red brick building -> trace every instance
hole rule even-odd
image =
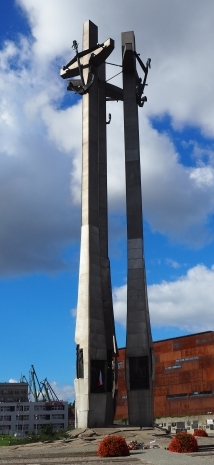
[[[154,405],[154,413],[155,417],[198,415],[214,412],[214,331],[206,332],[154,342],[155,364]],[[118,394],[116,414],[116,419],[128,418],[127,397],[125,378],[125,349],[119,349],[118,366]]]

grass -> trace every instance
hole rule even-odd
[[[16,439],[18,438],[8,435],[0,435],[0,447],[3,446],[16,445],[19,440]]]
[[[47,427],[42,430],[36,435],[34,434],[36,433],[30,433],[29,435],[22,437],[24,438],[19,437],[15,437],[13,436],[0,434],[0,447],[2,446],[6,446],[32,443],[40,441],[45,442],[43,441],[53,442],[56,440],[61,439],[65,439],[69,437],[67,431],[53,432],[52,427],[50,428],[51,425],[47,425]]]

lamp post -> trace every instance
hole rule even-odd
[[[37,434],[37,425],[38,415],[36,413],[35,417],[36,423],[36,436]]]
[[[19,417],[20,413],[18,411],[17,413],[18,420],[17,423],[17,437],[19,434]]]
[[[4,433],[4,408],[3,406],[2,417],[2,436]]]
[[[2,422],[1,427],[2,425],[1,432],[3,436],[4,428],[4,407],[1,408],[2,416],[2,420],[1,420]]]
[[[23,406],[24,405],[20,404],[20,399],[19,402],[17,405],[18,412],[17,413],[18,420],[17,423],[17,435],[19,435],[19,429],[20,413],[20,409],[23,409]],[[22,420],[22,425],[21,432],[21,436],[23,436],[23,430],[22,432],[23,424],[23,417]]]

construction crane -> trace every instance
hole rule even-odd
[[[25,376],[21,374],[20,381],[20,383],[27,383],[28,385],[28,382]]]
[[[31,365],[31,369],[29,372],[29,393],[31,393],[33,395],[35,403],[36,402],[40,401],[44,401],[46,400],[43,394],[41,386],[39,381],[35,370],[33,365]]]
[[[33,365],[31,365],[31,368],[29,372],[29,381],[27,381],[26,377],[23,375],[21,375],[20,382],[24,382],[28,383],[28,395],[32,394],[33,397],[35,402],[44,401],[42,402],[53,401],[59,401],[59,400],[56,394],[50,384],[46,377],[43,381],[39,382],[35,369]]]
[[[47,379],[46,377],[45,380],[41,381],[40,383],[43,388],[46,397],[48,401],[59,401],[59,400],[53,389]]]

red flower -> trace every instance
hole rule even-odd
[[[203,437],[208,437],[208,435],[206,431],[202,429],[198,428],[200,429],[194,429],[194,436]]]
[[[102,457],[109,457],[126,456],[130,455],[128,447],[126,442],[124,438],[120,436],[108,436],[101,441],[98,447],[97,454]]]
[[[197,441],[193,435],[188,433],[183,432],[185,433],[179,433],[174,436],[176,437],[172,439],[169,445],[169,450],[173,452],[185,453],[192,452],[197,452],[198,450],[198,445]]]

